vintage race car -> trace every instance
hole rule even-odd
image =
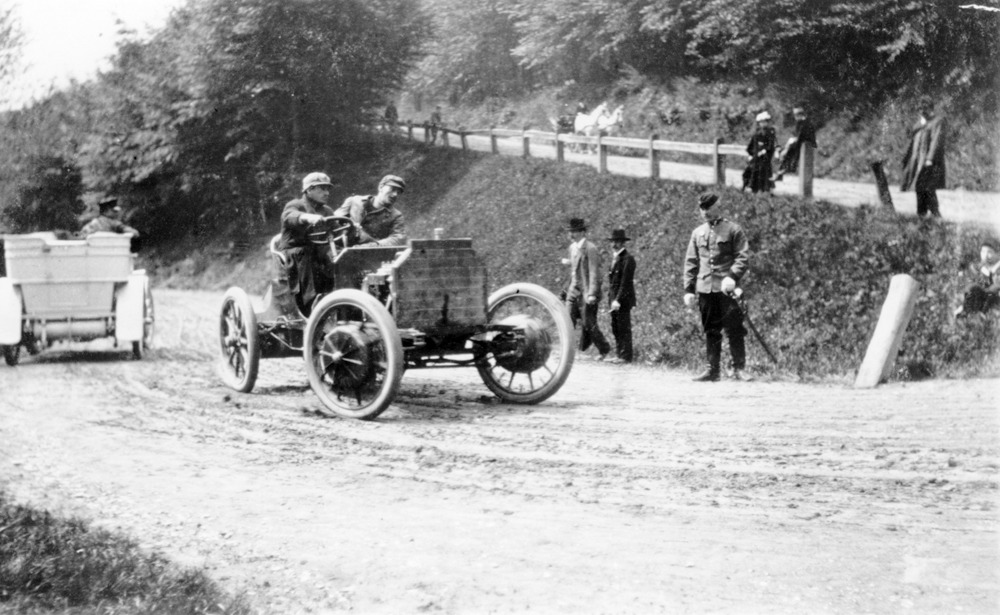
[[[324,413],[350,418],[374,419],[395,399],[404,369],[465,366],[476,368],[485,385],[503,401],[531,404],[541,402],[557,392],[568,376],[574,359],[574,330],[566,307],[552,292],[532,283],[513,283],[488,294],[487,269],[468,239],[415,239],[401,247],[346,247],[354,229],[349,218],[329,217],[317,225],[311,237],[316,243],[329,245],[334,261],[334,288],[309,306],[299,305],[288,290],[286,256],[277,249],[278,235],[271,240],[270,249],[276,272],[258,313],[244,290],[233,286],[224,296],[219,318],[220,372],[225,382],[236,391],[249,392],[254,388],[261,358],[303,356],[310,386],[322,403]]]
[[[60,240],[51,231],[21,235],[5,235],[3,239],[6,276],[0,278],[0,348],[8,365],[17,365],[22,346],[34,355],[57,341],[85,341],[107,337],[114,338],[116,345],[130,344],[135,358],[141,358],[152,339],[154,322],[153,301],[148,278],[144,270],[134,270],[129,236],[112,233],[96,233],[82,240]]]

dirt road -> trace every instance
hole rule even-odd
[[[996,613],[1000,596],[997,496],[999,458],[998,381],[944,381],[887,385],[874,390],[770,382],[695,384],[686,373],[579,360],[562,392],[538,407],[497,405],[472,369],[407,372],[398,401],[376,423],[321,418],[298,359],[264,361],[255,393],[241,396],[222,387],[211,365],[220,293],[156,291],[157,349],[141,362],[97,344],[52,349],[13,368],[0,366],[0,478],[15,498],[73,513],[126,532],[182,563],[203,566],[231,591],[244,591],[262,612],[449,613]]]

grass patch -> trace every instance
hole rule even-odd
[[[253,612],[241,598],[227,596],[201,571],[181,568],[159,555],[145,552],[132,540],[115,533],[89,527],[87,523],[75,518],[64,519],[46,511],[12,503],[6,494],[0,491],[0,611],[16,613],[61,613],[77,615],[103,614],[247,614]]]

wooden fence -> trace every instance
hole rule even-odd
[[[706,156],[715,173],[715,185],[725,186],[726,156],[736,156],[743,160],[747,157],[745,145],[722,143],[721,138],[709,144],[660,140],[654,137],[646,139],[602,136],[590,137],[575,134],[490,128],[469,130],[438,127],[444,145],[450,147],[450,136],[458,137],[462,150],[468,150],[468,136],[481,136],[490,138],[490,151],[499,155],[498,139],[517,139],[521,141],[522,157],[530,157],[532,143],[554,145],[556,161],[564,161],[567,145],[580,147],[593,153],[596,158],[596,167],[600,173],[608,173],[607,160],[610,147],[637,150],[644,153],[649,162],[649,178],[660,179],[659,152],[674,152]],[[813,196],[814,149],[809,143],[803,143],[800,152],[798,167],[798,195],[805,197]],[[405,130],[408,139],[414,140],[414,128],[422,128],[424,143],[430,143],[430,128],[424,124],[407,121],[398,126],[397,130]]]

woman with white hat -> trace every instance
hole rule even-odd
[[[747,147],[747,166],[743,174],[743,189],[750,188],[752,192],[770,192],[774,185],[771,179],[772,174],[771,161],[776,149],[776,134],[774,129],[771,125],[771,115],[765,110],[757,114],[756,119],[757,127]]]

